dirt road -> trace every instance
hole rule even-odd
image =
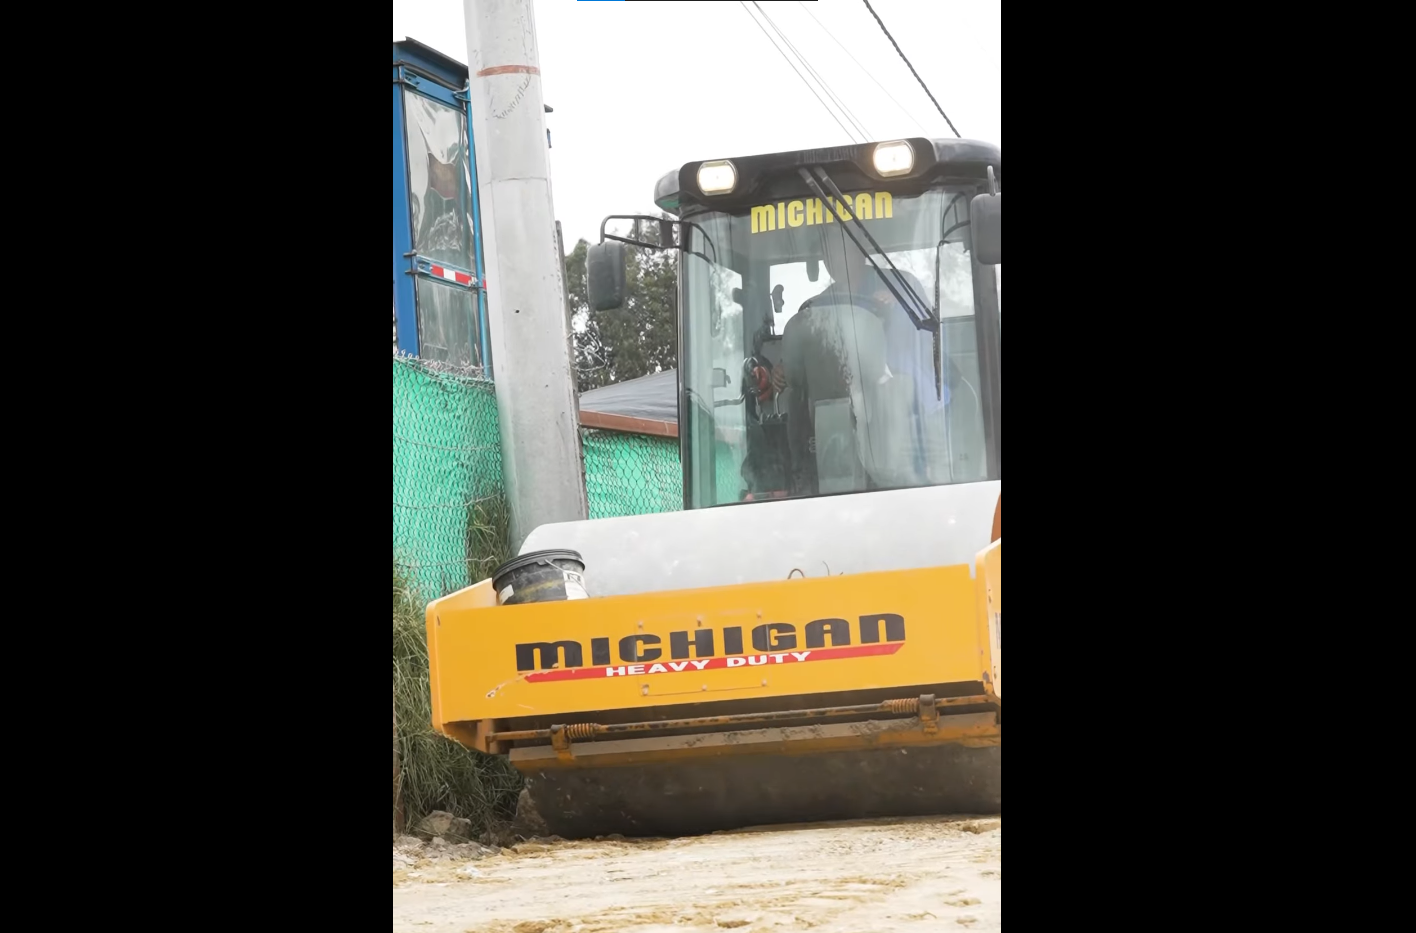
[[[976,932],[1001,930],[1001,818],[960,820],[936,819],[857,822],[756,830],[672,840],[527,843],[483,859],[427,858],[435,849],[395,855],[393,933],[703,933],[727,928],[749,933],[812,931],[816,933],[870,933],[962,929]]]

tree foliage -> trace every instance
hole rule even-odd
[[[626,251],[626,300],[620,308],[608,311],[590,311],[587,292],[586,260],[589,244],[582,238],[566,258],[566,284],[572,322],[578,393],[677,367],[677,254],[674,250],[656,251],[631,247]],[[647,236],[657,235],[657,229]]]

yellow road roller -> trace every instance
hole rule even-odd
[[[508,758],[526,777],[532,803],[551,832],[570,838],[601,834],[678,835],[785,822],[1001,811],[1001,149],[978,141],[910,139],[689,163],[659,179],[653,194],[660,216],[608,218],[588,256],[589,298],[598,312],[625,304],[625,249],[675,250],[678,255],[678,423],[683,481],[683,511],[540,526],[492,577],[427,606],[434,726],[466,747]],[[638,219],[633,236],[605,232],[616,218]]]

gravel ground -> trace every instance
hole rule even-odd
[[[508,848],[403,839],[394,849],[393,933],[698,933],[726,928],[752,933],[810,930],[820,933],[888,933],[962,928],[976,932],[1001,929],[1001,819],[932,818],[773,827],[692,838],[627,840],[612,836],[593,841],[535,840]]]

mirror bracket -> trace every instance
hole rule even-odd
[[[600,228],[600,239],[602,243],[608,240],[621,242],[636,247],[659,251],[678,248],[678,244],[674,242],[672,231],[673,225],[681,222],[660,217],[645,215],[609,215],[603,219]],[[620,220],[647,221],[656,224],[659,230],[659,243],[652,242],[606,233],[606,226],[610,220]]]

